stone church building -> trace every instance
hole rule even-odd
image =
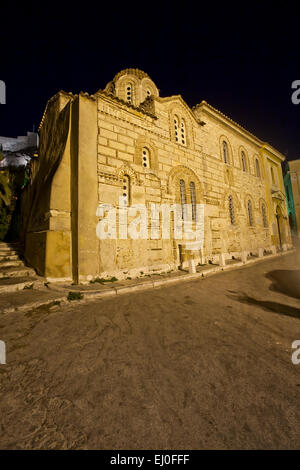
[[[97,277],[115,276],[119,279],[144,273],[167,271],[184,267],[190,257],[201,263],[218,262],[221,253],[228,259],[240,257],[242,251],[256,255],[259,250],[274,251],[291,247],[291,243],[281,165],[284,156],[267,143],[262,141],[203,100],[191,109],[179,95],[160,97],[157,86],[146,73],[137,69],[126,69],[117,74],[104,88],[93,95],[59,92],[48,101],[39,129],[40,137],[39,158],[32,163],[31,183],[24,190],[22,204],[22,236],[25,246],[25,258],[39,273],[51,280],[72,280],[76,282],[85,282]],[[99,219],[97,208],[101,203],[112,204],[118,211],[121,196],[128,205],[143,204],[148,208],[153,204],[204,204],[204,240],[202,249],[190,251],[186,241],[171,237],[167,239],[99,239],[96,230]]]

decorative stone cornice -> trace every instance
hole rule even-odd
[[[263,143],[263,145],[262,150],[266,151],[268,154],[277,157],[280,161],[284,161],[285,160],[285,156],[275,149],[268,143]]]
[[[189,105],[186,103],[180,94],[176,95],[173,95],[169,97],[155,97],[155,100],[159,102],[160,103],[174,103],[174,107],[176,103],[180,103],[180,104],[185,110],[190,118],[196,123],[199,125],[203,126],[205,123],[201,120],[199,120],[193,112]]]
[[[200,102],[202,103],[196,105],[192,107],[192,111],[194,112],[198,110],[210,113],[212,115],[228,123],[231,127],[234,126],[239,133],[241,133],[257,145],[263,150],[265,150],[278,158],[282,161],[286,160],[284,155],[283,155],[268,143],[263,141],[247,130],[239,124],[220,111],[209,104],[205,101]],[[198,123],[202,126],[201,122]]]
[[[152,111],[151,108],[150,103],[148,106],[148,102],[145,107],[144,104],[146,100],[147,102],[147,98],[142,104],[138,106],[134,106],[134,105],[122,99],[117,97],[112,93],[108,93],[107,91],[103,90],[99,90],[96,94],[96,96],[104,96],[109,98],[117,103],[124,105],[127,107],[142,113],[150,117],[155,120],[159,118],[154,114],[154,106],[152,106]]]
[[[117,80],[124,75],[134,75],[139,79],[148,78],[152,81],[149,75],[140,69],[128,68],[129,69],[125,69],[116,74],[112,81],[114,83],[116,83]]]
[[[284,201],[285,199],[285,197],[282,191],[274,189],[271,189],[272,198],[277,199],[281,201]]]
[[[218,199],[208,196],[204,196],[204,201],[205,199],[206,204],[218,206],[220,205],[220,201]]]
[[[235,127],[238,132],[241,133],[260,147],[264,145],[265,143],[253,134],[247,130],[239,124],[217,109],[212,106],[205,101],[200,102],[202,103],[196,105],[192,107],[192,111],[195,113],[197,110],[206,112],[223,121],[224,121],[232,127]]]
[[[105,180],[118,182],[119,181],[119,177],[116,175],[109,173],[104,172],[102,171],[98,171],[98,177]]]
[[[120,167],[117,173],[118,175],[119,180],[122,180],[124,176],[124,175],[128,175],[131,179],[133,183],[138,185],[140,184],[139,179],[137,174],[130,166],[130,165],[125,163],[122,167]]]

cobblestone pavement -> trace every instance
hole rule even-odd
[[[0,366],[0,449],[241,449],[295,449],[300,447],[299,418],[300,366],[292,363],[292,342],[300,337],[300,262],[295,253],[200,280],[80,304],[75,301],[65,306],[43,307],[32,311],[7,313],[0,316],[0,339],[6,342],[8,364]]]

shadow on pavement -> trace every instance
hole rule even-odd
[[[282,293],[291,297],[298,299],[300,299],[300,269],[295,270],[274,270],[270,272],[265,277],[273,282],[270,287],[270,290]]]
[[[226,295],[232,299],[233,299],[242,303],[256,305],[261,307],[265,310],[274,312],[279,314],[296,318],[300,319],[300,308],[290,306],[276,302],[270,301],[264,301],[255,299],[246,295],[235,296],[233,295]]]

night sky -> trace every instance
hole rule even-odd
[[[49,2],[47,8],[41,3],[5,6],[1,5],[0,32],[1,36],[0,79],[5,81],[7,92],[6,105],[0,105],[0,135],[13,137],[38,128],[47,100],[59,90],[77,92],[86,91],[91,94],[102,88],[123,68],[139,68],[149,74],[159,89],[161,97],[179,93],[190,107],[205,100],[261,139],[268,142],[287,156],[289,160],[300,158],[300,105],[294,105],[291,100],[292,90],[291,85],[294,80],[300,80],[300,22],[294,4],[273,5],[268,8],[255,7],[253,2],[244,2],[236,9],[228,7],[229,3],[223,2],[223,9],[215,2],[121,2],[85,2],[70,4]]]

